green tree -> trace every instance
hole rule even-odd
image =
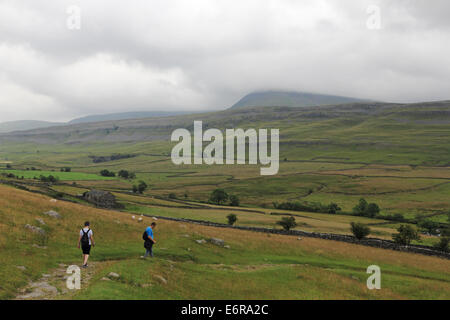
[[[365,213],[364,211],[364,216],[370,217],[373,218],[377,216],[379,214],[380,210],[379,206],[378,205],[374,203],[370,203],[367,207]]]
[[[410,243],[414,240],[420,240],[420,236],[415,228],[409,225],[402,225],[397,229],[398,233],[393,235],[393,239],[397,244],[404,245],[410,245]]]
[[[291,229],[296,227],[297,225],[297,224],[294,217],[292,216],[290,217],[284,217],[279,221],[276,223],[281,226],[282,226],[284,230],[288,231]]]
[[[108,171],[110,170],[105,169],[101,171],[100,170],[100,175],[104,177],[115,177],[115,173],[113,172]]]
[[[222,189],[216,189],[211,193],[210,198],[209,200],[214,203],[218,205],[225,203],[229,198],[229,195]]]
[[[359,201],[358,205],[353,208],[353,212],[358,215],[364,215],[365,211],[366,212],[368,205],[367,201],[363,198],[362,197]]]
[[[144,181],[140,181],[137,187],[138,192],[141,194],[143,194],[146,189],[147,191],[148,186]]]
[[[234,214],[230,214],[227,216],[228,222],[229,225],[233,225],[235,224],[237,220],[237,216]]]
[[[353,234],[358,240],[362,240],[363,239],[369,235],[371,231],[369,227],[361,223],[359,223],[351,222],[351,230]]]
[[[341,208],[335,203],[330,203],[330,205],[328,207],[328,213],[332,214],[336,214],[337,212],[341,211]]]
[[[239,196],[233,195],[232,194],[229,198],[230,202],[230,206],[236,206],[236,207],[240,205],[240,201],[238,197]]]
[[[428,219],[425,219],[418,222],[418,227],[424,231],[425,231],[431,234],[435,234],[437,233],[436,231],[439,227],[439,223],[433,221]]]
[[[130,174],[127,170],[121,170],[118,172],[118,176],[122,178],[127,179],[129,178]]]
[[[438,243],[437,242],[434,246],[435,249],[446,252],[450,252],[449,251],[450,238],[448,237],[441,237]]]

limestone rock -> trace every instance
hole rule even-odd
[[[213,244],[218,246],[222,246],[222,248],[225,244],[225,241],[221,239],[215,238],[211,238],[210,241]]]
[[[27,224],[26,223],[25,228],[30,230],[35,233],[38,233],[42,235],[45,235],[46,231],[41,228],[37,227]]]
[[[50,211],[44,213],[44,214],[58,219],[62,218],[62,216],[57,212],[52,210]]]
[[[167,280],[163,277],[159,275],[154,275],[154,279],[155,277],[159,282],[163,284],[167,284]]]
[[[120,278],[120,275],[114,272],[110,272],[108,275],[108,278],[112,279],[111,278],[117,279]]]

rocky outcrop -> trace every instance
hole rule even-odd
[[[117,208],[119,207],[113,194],[109,192],[100,190],[90,190],[92,191],[85,192],[83,195],[83,199],[97,206],[97,207],[106,208]]]

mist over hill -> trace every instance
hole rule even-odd
[[[158,117],[170,116],[179,115],[187,113],[188,112],[178,112],[156,111],[143,111],[141,112],[128,112],[107,114],[91,115],[83,117],[77,118],[68,122],[68,124],[74,124],[95,122],[110,121],[118,120],[135,119],[145,118]]]
[[[276,106],[299,107],[331,105],[359,102],[368,102],[369,100],[347,97],[303,92],[287,91],[276,91],[270,90],[268,91],[253,92],[245,96],[230,108],[233,109],[247,107],[265,107]]]
[[[35,129],[48,127],[55,126],[63,125],[66,123],[54,122],[43,121],[31,120],[21,120],[19,121],[13,121],[0,123],[0,133],[4,133],[16,131],[30,130]]]

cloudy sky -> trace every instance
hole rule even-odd
[[[91,114],[146,110],[215,110],[229,107],[247,93],[258,90],[277,89],[318,92],[388,101],[403,102],[450,99],[450,1],[400,0],[238,0],[141,0],[123,1],[101,0],[58,0],[0,0],[0,122],[24,119],[60,121]]]

